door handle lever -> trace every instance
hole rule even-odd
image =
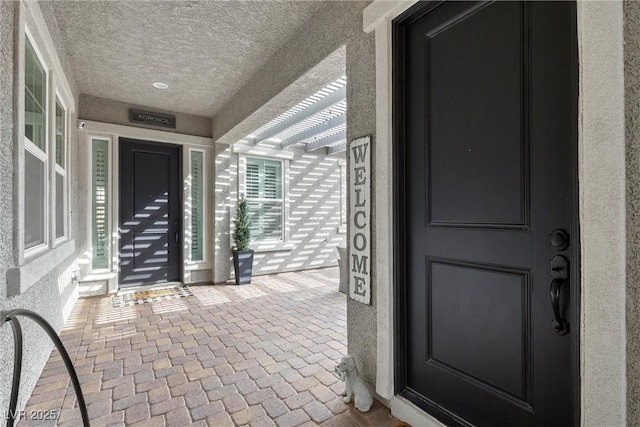
[[[561,316],[560,311],[560,294],[561,288],[565,280],[563,279],[554,279],[551,284],[550,289],[550,293],[551,303],[554,313],[554,318],[552,322],[554,332],[559,335],[566,335],[568,332],[568,325]]]
[[[561,292],[563,284],[568,280],[568,261],[564,256],[557,255],[552,258],[550,268],[550,274],[553,279],[550,288],[550,295],[551,303],[554,314],[554,319],[552,320],[552,324],[554,332],[559,335],[566,335],[569,331],[569,325],[562,317],[561,313],[560,300]]]

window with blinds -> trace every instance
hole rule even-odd
[[[191,152],[191,245],[191,261],[195,262],[204,260],[204,224],[203,220],[204,216],[204,179],[203,175],[204,171],[204,152],[193,150]]]
[[[108,154],[109,140],[94,139],[92,142],[92,242],[93,252],[92,267],[95,269],[104,269],[109,267],[109,250],[108,205]]]
[[[282,161],[253,158],[246,158],[245,188],[251,221],[251,241],[283,240],[283,216]]]

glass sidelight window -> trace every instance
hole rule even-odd
[[[190,235],[191,261],[196,262],[204,261],[204,169],[204,152],[199,150],[190,150],[191,172],[191,198],[190,202],[191,210],[191,222]]]
[[[109,141],[104,139],[92,139],[91,143],[92,157],[92,243],[93,250],[92,259],[92,268],[96,270],[109,268],[109,225],[108,220],[109,198],[108,186],[109,180]]]
[[[283,168],[282,161],[246,157],[246,175],[245,188],[251,220],[251,241],[283,240],[283,213],[284,209],[283,196]]]

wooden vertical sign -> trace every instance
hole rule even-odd
[[[350,238],[349,245],[350,249],[349,268],[349,292],[352,299],[365,304],[371,304],[371,251],[370,247],[371,243],[371,160],[370,156],[371,150],[371,138],[367,136],[352,141],[349,147],[350,165],[350,180],[349,184],[350,192]]]

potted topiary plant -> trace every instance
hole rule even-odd
[[[234,226],[233,239],[235,248],[233,251],[233,256],[235,276],[236,285],[247,284],[251,283],[254,250],[249,249],[250,237],[250,225],[251,223],[249,215],[247,201],[243,195],[238,203],[238,207],[236,213],[234,221]]]

